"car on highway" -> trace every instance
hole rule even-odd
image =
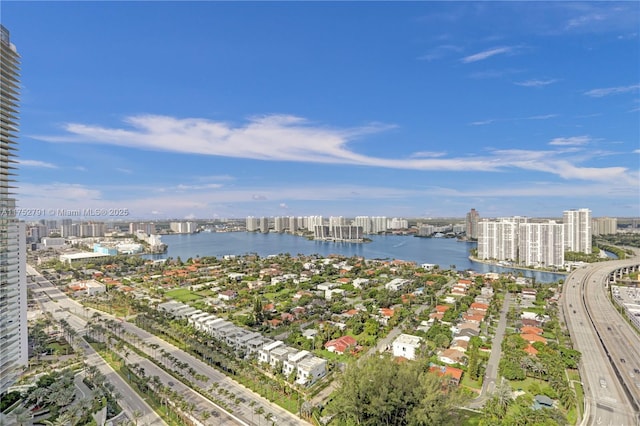
[[[621,363],[626,363],[626,360],[624,358],[620,358]]]
[[[599,380],[601,388],[602,387],[603,388],[607,388],[607,384],[605,379],[604,378],[600,378]]]
[[[637,374],[640,374],[640,370],[638,368],[634,368],[634,372]]]

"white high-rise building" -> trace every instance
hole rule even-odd
[[[372,217],[372,228],[371,232],[375,234],[379,233],[383,233],[387,231],[387,218],[384,216],[381,216],[377,217]]]
[[[593,218],[592,223],[592,235],[611,235],[617,233],[617,218],[603,217],[598,218]]]
[[[0,394],[4,394],[17,379],[28,363],[26,259],[26,229],[24,223],[20,223],[14,214],[15,200],[11,191],[16,160],[16,134],[18,127],[19,65],[19,56],[15,46],[10,42],[9,31],[0,24],[0,172],[0,208],[9,214],[0,215]]]
[[[257,218],[252,216],[248,216],[246,219],[246,230],[250,232],[254,232],[258,230],[259,226],[259,223]]]
[[[391,230],[407,229],[408,227],[408,222],[406,219],[392,218],[392,219],[388,221],[387,229],[393,229]]]
[[[290,233],[295,234],[298,230],[298,220],[296,217],[292,216],[288,218],[288,229]]]
[[[269,231],[269,221],[268,217],[261,217],[260,219],[259,228],[260,232],[264,233],[268,233]]]
[[[591,214],[589,209],[583,208],[575,210],[568,210],[563,212],[563,222],[565,229],[564,233],[565,243],[565,251],[580,252],[587,254],[591,254],[592,250]]]
[[[498,221],[481,220],[478,224],[478,258],[484,260],[513,261],[517,261],[518,237],[518,223],[507,219],[502,219]]]
[[[283,233],[286,227],[285,224],[285,219],[287,219],[287,218],[277,216],[279,217],[274,217],[274,231],[278,233]]]
[[[372,224],[371,219],[367,216],[357,216],[354,221],[353,223],[355,226],[359,226],[362,227],[363,231],[364,234],[368,234],[371,233],[372,228]]]
[[[332,216],[329,219],[329,225],[330,227],[337,226],[342,226],[347,225],[347,222],[345,218],[341,216],[338,217]]]
[[[306,225],[308,230],[316,232],[315,231],[315,227],[318,226],[322,226],[324,225],[324,221],[322,216],[308,216]]]
[[[170,224],[170,228],[173,232],[178,233],[185,233],[189,234],[191,233],[195,233],[197,229],[197,224],[194,222],[171,222]]]
[[[518,251],[519,263],[526,266],[546,267],[553,266],[561,267],[564,263],[564,226],[554,221],[550,221],[545,223],[521,223],[519,226],[519,247]]]
[[[144,231],[145,234],[149,235],[156,234],[156,228],[154,222],[133,222],[129,224],[129,233],[136,236],[137,231],[140,230]]]

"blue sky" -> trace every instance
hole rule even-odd
[[[135,218],[200,218],[295,215],[378,215],[409,217],[462,216],[473,207],[484,217],[514,215],[559,217],[565,209],[589,207],[595,216],[640,216],[640,51],[639,47],[640,7],[639,2],[351,2],[2,2],[0,16],[22,58],[19,205],[26,208],[128,208]]]

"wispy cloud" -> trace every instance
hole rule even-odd
[[[499,120],[489,119],[487,120],[485,120],[475,121],[468,124],[475,126],[478,126],[489,125]]]
[[[565,137],[561,137],[555,138],[549,142],[549,145],[562,146],[579,146],[586,145],[593,140],[588,136],[584,135],[583,136]]]
[[[225,123],[201,119],[180,119],[163,116],[138,116],[127,119],[132,128],[110,128],[80,124],[69,124],[65,126],[68,134],[61,136],[41,136],[36,138],[47,141],[62,142],[91,142],[140,149],[273,161],[284,161],[365,166],[397,169],[431,171],[461,171],[502,172],[511,169],[537,170],[566,178],[596,180],[614,176],[623,179],[627,169],[601,167],[583,168],[575,164],[585,160],[562,158],[568,151],[509,151],[494,151],[480,156],[448,157],[443,153],[418,152],[403,158],[383,158],[364,155],[349,149],[349,143],[355,139],[371,133],[379,133],[394,126],[375,124],[357,128],[339,129],[313,125],[308,121],[298,117],[278,115],[253,118],[245,125],[235,127]],[[587,136],[569,138],[555,138],[550,145],[579,145],[588,142]],[[523,119],[551,119],[551,115],[527,117]],[[532,161],[530,156],[539,156],[538,160]]]
[[[524,120],[545,120],[554,118],[558,117],[558,114],[545,114],[543,115],[537,115],[525,117],[507,118],[495,119],[491,119],[476,121],[469,123],[469,125],[476,126],[480,126],[492,124],[498,122],[510,122]]]
[[[487,59],[496,55],[508,53],[512,52],[514,49],[514,47],[505,46],[507,47],[498,47],[487,50],[471,55],[462,58],[461,61],[464,63],[470,63],[480,61]]]
[[[38,160],[34,160],[20,159],[18,161],[21,166],[30,167],[43,168],[56,169],[59,167],[54,164],[51,163]]]
[[[445,152],[441,152],[423,151],[419,151],[421,152],[416,152],[410,155],[411,158],[436,158],[445,156],[446,154]]]
[[[461,52],[462,48],[458,46],[449,44],[441,45],[434,48],[428,53],[418,57],[417,59],[420,60],[432,61],[446,56],[452,52]]]
[[[640,154],[640,149],[637,149],[632,152],[635,154]]]
[[[523,119],[528,120],[545,120],[549,119],[556,118],[560,115],[557,114],[547,114],[543,115],[538,115],[526,117]]]
[[[636,85],[623,86],[604,88],[593,89],[583,93],[587,96],[599,98],[611,95],[638,91],[640,88],[640,84],[634,84]]]
[[[532,79],[534,80],[527,80],[519,82],[515,82],[514,84],[519,86],[528,87],[533,87],[537,88],[546,86],[554,83],[559,81],[555,79],[543,80]]]
[[[133,171],[129,169],[123,168],[116,168],[116,172],[117,171],[124,174],[133,174]]]
[[[176,187],[179,191],[192,190],[206,190],[215,189],[223,187],[223,185],[221,184],[214,184],[194,185],[180,184]]]
[[[56,183],[58,182],[43,184],[32,184],[25,182],[21,182],[18,189],[21,202],[28,204],[31,199],[38,199],[45,200],[45,204],[42,204],[40,208],[65,208],[68,204],[66,203],[77,201],[85,204],[84,208],[93,207],[90,205],[85,205],[95,200],[100,200],[102,197],[102,191],[92,188],[82,184]]]

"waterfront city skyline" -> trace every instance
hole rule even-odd
[[[7,2],[2,5],[2,21],[20,47],[22,86],[18,199],[21,207],[43,209],[128,208],[129,217],[152,220],[260,216],[307,216],[463,217],[473,207],[484,217],[510,216],[557,217],[566,209],[590,207],[594,216],[634,217],[640,210],[638,185],[639,53],[637,49],[640,5],[628,2],[586,3],[334,3],[116,2]]]

